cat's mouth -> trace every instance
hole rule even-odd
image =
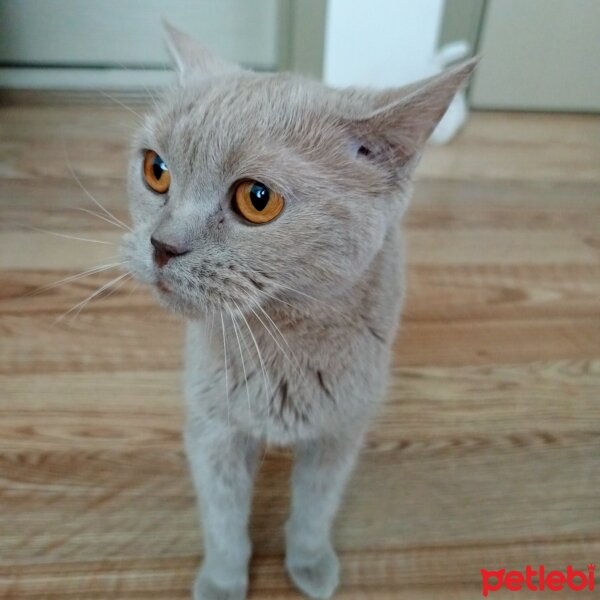
[[[154,282],[153,287],[155,292],[155,296],[161,306],[169,311],[186,317],[195,318],[204,313],[201,307],[197,304],[177,291],[177,287],[172,287],[167,283],[160,279]]]
[[[176,277],[172,280],[167,274],[155,273],[153,281],[149,282],[154,292],[154,296],[162,307],[170,311],[185,317],[194,318],[205,315],[208,305],[216,301],[212,298],[199,286],[192,291],[181,284]]]

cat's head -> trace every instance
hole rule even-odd
[[[179,82],[159,103],[136,135],[129,170],[128,188],[133,231],[125,237],[123,248],[127,266],[138,279],[151,285],[164,305],[188,316],[202,316],[208,307],[243,311],[276,298],[299,308],[313,297],[323,301],[344,293],[358,281],[380,249],[388,229],[395,226],[408,201],[411,177],[426,141],[456,92],[474,69],[473,60],[429,80],[400,89],[377,92],[370,90],[336,90],[291,74],[257,74],[222,61],[186,35],[167,26],[167,39],[179,71]]]

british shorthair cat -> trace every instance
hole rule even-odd
[[[371,418],[384,397],[390,354],[404,295],[402,236],[398,224],[411,196],[412,177],[428,138],[460,86],[465,83],[477,63],[472,60],[428,80],[396,90],[334,89],[296,75],[254,73],[223,61],[188,36],[167,25],[167,40],[178,67],[178,83],[169,91],[136,134],[127,181],[133,230],[123,238],[124,262],[133,275],[152,288],[160,304],[186,318],[187,336],[185,375],[186,422],[185,445],[199,502],[205,552],[193,592],[195,600],[241,600],[246,597],[251,549],[248,526],[253,480],[262,444],[290,446],[295,450],[290,515],[285,528],[287,571],[297,587],[311,599],[330,599],[339,583],[339,565],[330,537],[332,522]]]

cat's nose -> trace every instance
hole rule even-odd
[[[154,248],[154,252],[153,257],[155,262],[158,267],[163,267],[173,258],[184,255],[190,252],[190,248],[181,246],[177,246],[166,243],[159,240],[154,237],[151,237],[151,243]]]

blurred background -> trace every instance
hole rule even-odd
[[[485,57],[472,82],[468,104],[477,109],[542,110],[595,112],[600,110],[600,80],[597,69],[600,59],[600,3],[594,0],[445,0],[349,2],[342,0],[219,0],[173,0],[166,4],[160,0],[87,2],[83,0],[1,0],[0,5],[0,87],[11,89],[60,90],[84,90],[111,89],[124,93],[145,95],[145,89],[163,85],[171,79],[168,55],[161,39],[161,17],[167,17],[177,26],[199,37],[224,57],[260,71],[290,70],[314,76],[334,85],[399,85],[432,73],[439,67],[439,51],[452,42],[464,42],[467,48],[461,54],[480,53]]]
[[[368,437],[336,525],[335,538],[343,570],[339,600],[462,600],[481,597],[481,569],[588,568],[600,552],[600,0],[0,0],[0,598],[187,600],[201,550],[194,497],[181,444],[182,417],[181,385],[183,322],[159,308],[149,292],[120,272],[119,243],[129,220],[125,181],[131,135],[173,76],[161,33],[161,16],[228,58],[260,71],[293,70],[335,85],[396,86],[436,73],[446,65],[476,53],[484,57],[467,90],[457,96],[418,167],[413,202],[403,220],[407,254],[407,302],[394,350],[388,397]],[[269,449],[258,476],[251,527],[254,546],[250,598],[288,600],[299,597],[284,575],[281,528],[288,511],[289,451]],[[529,597],[530,592],[498,592],[492,598]],[[551,598],[573,598],[568,588]]]

